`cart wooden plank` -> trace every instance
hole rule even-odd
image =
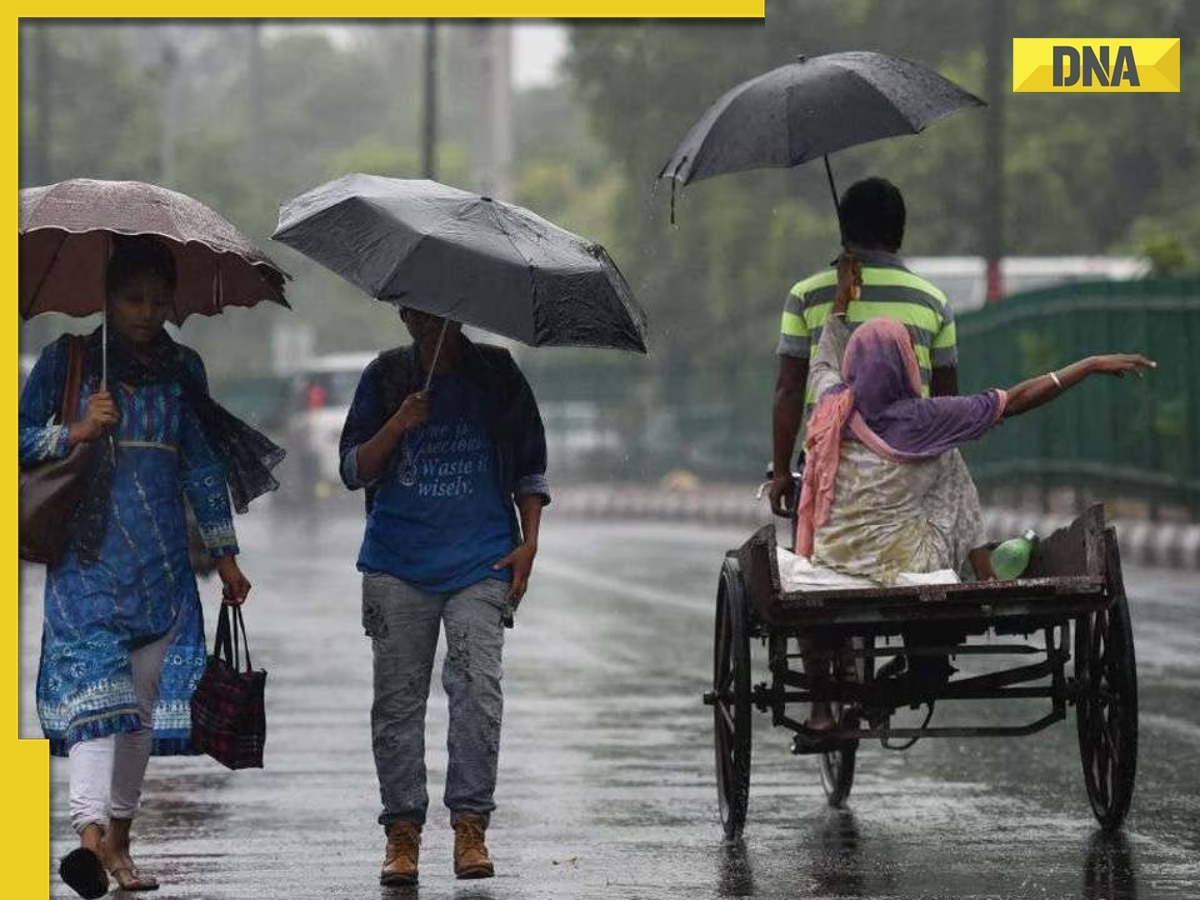
[[[868,626],[893,626],[904,622],[938,620],[978,620],[984,623],[1023,620],[1035,628],[1039,622],[1072,617],[1103,607],[1108,601],[1105,585],[1103,542],[1104,524],[1102,506],[1095,505],[1071,524],[1037,543],[1026,577],[1014,580],[932,585],[835,589],[783,592],[776,558],[774,526],[763,526],[734,552],[745,574],[751,603],[761,620],[771,627]]]

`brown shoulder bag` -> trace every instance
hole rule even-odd
[[[22,560],[54,566],[63,560],[68,546],[71,520],[85,493],[88,473],[93,455],[100,447],[100,441],[86,441],[75,445],[67,457],[20,469],[19,498],[19,555]],[[68,343],[68,368],[61,409],[56,416],[56,423],[67,425],[73,423],[81,391],[83,362],[83,340],[73,336]]]

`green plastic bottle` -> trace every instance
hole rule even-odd
[[[1001,543],[991,552],[990,560],[993,572],[998,580],[1009,580],[1019,578],[1028,566],[1034,545],[1039,537],[1033,530],[1027,530],[1020,537],[1012,538]]]

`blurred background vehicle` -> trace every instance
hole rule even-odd
[[[289,454],[285,476],[288,483],[282,488],[281,499],[309,501],[328,499],[336,493],[340,484],[338,445],[343,425],[363,370],[377,356],[372,351],[318,355],[306,362],[291,376],[288,387],[288,413],[280,437]]]
[[[1072,282],[1139,279],[1150,275],[1151,265],[1149,259],[1133,256],[1094,256],[1017,256],[1002,258],[1000,267],[1003,292],[1008,295]],[[978,309],[985,305],[987,298],[987,264],[983,256],[913,256],[904,258],[909,269],[931,281],[943,291],[956,312]]]
[[[212,389],[214,397],[233,413],[262,431],[278,442],[286,429],[292,388],[292,383],[289,377],[276,374],[256,374],[250,375],[228,376],[213,380]]]
[[[621,434],[597,402],[585,400],[543,402],[538,405],[545,429],[548,456],[555,476],[565,478],[585,478],[596,471],[607,471],[619,464],[624,452],[624,444]]]

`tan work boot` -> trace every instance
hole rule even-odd
[[[460,814],[454,824],[455,837],[454,854],[454,868],[457,879],[489,878],[494,875],[494,867],[485,843],[486,820],[483,816],[475,814]]]
[[[380,875],[380,885],[413,885],[418,883],[418,860],[422,826],[416,822],[396,821],[386,827],[387,842],[384,861]]]

